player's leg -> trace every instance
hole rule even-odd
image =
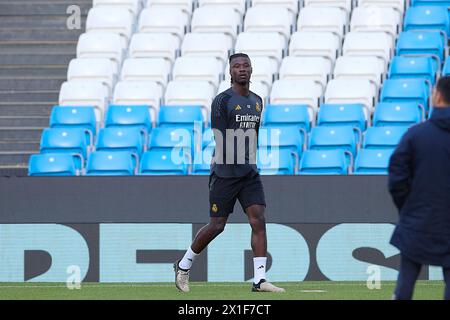
[[[396,300],[411,300],[413,295],[414,287],[420,272],[421,264],[415,262],[408,258],[402,254],[401,257],[400,269],[398,277],[397,284],[393,298]]]
[[[450,267],[444,267],[443,269],[443,273],[445,285],[445,289],[444,298],[446,300],[450,300]]]

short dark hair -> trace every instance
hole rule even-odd
[[[438,81],[436,85],[436,90],[441,94],[443,98],[445,103],[448,105],[450,105],[450,76],[442,76]]]
[[[231,61],[236,58],[241,57],[242,57],[246,58],[250,60],[250,58],[247,54],[243,53],[237,53],[230,55],[229,60],[229,61],[231,65]]]

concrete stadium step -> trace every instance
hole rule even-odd
[[[0,13],[0,29],[21,28],[46,29],[51,28],[67,28],[67,23],[69,16],[68,14],[64,15],[47,15],[25,16],[7,15],[3,15]],[[80,15],[80,28],[85,31],[86,19],[87,15]]]
[[[0,51],[0,65],[6,66],[21,65],[63,65],[68,66],[70,60],[76,58],[76,53],[66,54],[20,54],[22,55],[14,54],[2,54]]]
[[[19,141],[38,142],[40,141],[42,132],[45,128],[42,127],[38,128],[16,128],[4,127],[0,127],[0,141],[4,142],[11,141]]]
[[[35,152],[39,151],[40,146],[40,142],[15,141],[10,141],[6,142],[0,141],[0,152],[16,152],[20,151]]]
[[[0,101],[5,102],[23,102],[54,101],[58,101],[59,91],[46,91],[24,92],[0,92]]]
[[[58,103],[46,102],[41,102],[19,103],[8,103],[0,101],[0,116],[4,117],[21,115],[22,116],[50,116],[53,106]]]
[[[6,42],[0,43],[0,52],[3,54],[66,54],[76,54],[76,49],[77,41],[57,42],[53,42],[51,41],[47,42],[37,41],[34,43],[30,42],[4,43]]]
[[[61,78],[62,79],[47,79],[43,78],[39,79],[4,79],[0,78],[0,90],[5,91],[40,91],[44,90],[49,91],[53,91],[58,88],[60,88],[65,79]]]
[[[65,78],[67,75],[67,65],[49,65],[29,66],[25,65],[9,66],[0,65],[0,79],[7,79],[19,77],[32,76],[36,77],[59,78]]]
[[[15,29],[4,29],[0,30],[0,43],[12,43],[29,41],[33,42],[40,41],[50,41],[54,42],[59,41],[77,41],[79,37],[84,31],[83,29],[77,30],[68,30],[67,28],[55,29],[38,29],[19,28]]]
[[[30,158],[32,154],[36,154],[40,152],[37,151],[33,152],[29,151],[25,151],[23,152],[0,152],[0,166],[3,167],[28,167],[29,159]]]
[[[38,116],[26,117],[18,115],[16,116],[8,116],[4,117],[0,116],[0,127],[17,127],[21,128],[26,127],[42,127],[49,126],[49,117],[45,116]]]
[[[87,14],[88,10],[92,7],[92,1],[81,1],[77,0],[71,1],[61,1],[58,0],[54,1],[26,1],[0,2],[0,11],[2,16],[11,15],[29,16],[44,15],[65,15],[70,16],[66,12],[69,6],[73,5],[77,5],[80,9],[81,14]]]

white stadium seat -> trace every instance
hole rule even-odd
[[[313,6],[318,7],[336,7],[340,8],[346,12],[348,17],[349,16],[352,9],[352,0],[304,0],[304,6],[307,7]]]
[[[133,15],[135,17],[137,16],[140,11],[142,7],[142,0],[93,0],[93,7],[116,7],[125,8],[129,10]]]
[[[330,75],[332,66],[331,61],[325,58],[321,57],[302,57],[288,56],[283,59],[280,69],[279,76],[280,80],[298,80],[305,79],[314,80],[322,86],[322,90],[324,91]]]
[[[252,57],[262,56],[266,56],[271,58],[275,67],[276,66],[277,69],[284,55],[285,49],[285,41],[284,37],[280,34],[276,32],[243,32],[238,35],[235,47],[235,52],[243,52],[247,54]]]
[[[178,54],[179,49],[180,45],[179,41],[177,37],[171,34],[167,33],[138,33],[133,35],[130,43],[129,54],[130,58],[163,58],[169,61],[173,64]]]
[[[181,9],[188,19],[189,19],[192,13],[193,9],[193,4],[194,0],[144,0],[142,1],[147,1],[146,6],[146,7],[150,8],[156,6],[160,7],[161,6],[166,6],[170,8],[176,8]]]
[[[299,10],[299,1],[297,0],[252,0],[252,6],[267,5],[274,5],[284,7],[289,10],[290,13],[292,17],[296,16]]]
[[[244,28],[245,32],[277,32],[283,36],[286,42],[287,42],[290,36],[292,28],[292,20],[287,9],[282,7],[274,6],[256,6],[248,9],[244,20]]]
[[[400,17],[403,17],[404,12],[405,8],[405,0],[357,0],[357,6],[360,7],[385,7],[392,8],[397,11]]]
[[[386,33],[380,32],[349,32],[346,36],[344,40],[343,49],[343,55],[362,56],[375,56],[384,61],[385,67],[389,63],[393,50],[393,41],[391,37]]]
[[[346,13],[338,8],[334,7],[305,7],[300,11],[297,22],[297,31],[328,31],[333,33],[337,35],[341,40],[346,32],[347,18]]]
[[[181,46],[181,56],[206,56],[208,57],[213,56],[222,61],[224,67],[228,59],[229,53],[232,48],[233,43],[231,38],[222,33],[188,33],[185,37]]]
[[[336,61],[333,74],[335,79],[366,79],[370,81],[375,87],[377,91],[380,88],[382,80],[386,70],[384,69],[385,67],[384,63],[379,59],[375,57],[365,56],[367,57],[349,56],[340,56]]]
[[[330,32],[318,32],[300,31],[296,32],[292,35],[289,47],[289,56],[304,56],[323,57],[328,59],[332,62],[334,62],[340,50],[340,42],[338,36]]]
[[[167,6],[154,6],[149,8],[143,9],[139,17],[138,28],[139,33],[170,33],[176,35],[181,41],[187,30],[188,21],[189,21],[187,17],[180,8]]]
[[[394,41],[396,37],[398,32],[399,26],[401,23],[400,18],[398,14],[393,8],[381,7],[357,7],[352,11],[352,15],[350,25],[350,31],[366,31],[385,32],[391,35]]]
[[[363,104],[365,107],[365,115],[367,120],[369,120],[370,116],[373,111],[374,103],[376,96],[376,91],[369,80],[359,79],[333,79],[328,84],[325,93],[324,102],[332,104],[359,103]]]
[[[121,38],[118,34],[111,33],[95,32],[91,32],[89,33],[84,33],[80,35],[77,45],[77,58],[107,58],[113,61],[115,65],[115,70],[119,70],[121,65],[124,54],[124,47]]]
[[[131,12],[127,8],[99,6],[101,7],[95,7],[89,10],[86,22],[86,32],[109,32],[116,33],[120,35],[125,46],[127,46],[134,29],[134,18]]]
[[[196,80],[207,81],[213,85],[215,90],[217,89],[220,80],[223,76],[223,64],[219,60],[214,57],[189,57],[183,56],[176,59],[173,69],[172,74],[173,80]]]
[[[112,89],[116,81],[117,73],[114,68],[114,63],[110,60],[106,58],[79,58],[75,59],[72,59],[69,64],[67,74],[67,81],[83,81],[90,80],[99,81],[104,84],[107,88],[110,95],[112,93]]]
[[[234,41],[242,27],[241,18],[238,12],[229,6],[203,6],[205,7],[200,7],[194,11],[191,24],[191,32],[197,33],[200,32],[224,33],[230,37]]]
[[[241,17],[243,16],[246,10],[246,4],[247,0],[197,0],[198,2],[199,7],[208,6],[228,6],[232,8],[239,13]]]
[[[108,89],[99,81],[90,81],[67,81],[62,84],[59,94],[59,105],[64,106],[94,106],[97,122],[103,121],[104,114],[109,101]]]
[[[265,84],[269,89],[274,81],[275,76],[278,72],[278,68],[275,68],[270,58],[266,57],[250,57],[251,61],[252,68],[252,72],[251,81],[259,81]],[[225,79],[229,82],[231,78],[230,71],[230,66],[228,62],[224,72],[225,74]]]
[[[250,90],[262,98],[264,104],[267,102],[270,90],[270,88],[268,88],[266,84],[260,81],[251,81],[250,86]],[[231,86],[230,80],[225,80],[220,83],[217,93],[220,93],[230,88]]]
[[[160,87],[155,81],[119,81],[116,86],[114,91],[113,100],[113,104],[118,105],[147,105],[151,107],[153,119],[156,119],[159,109],[161,103],[162,95]]]
[[[124,59],[120,80],[125,81],[154,81],[158,83],[161,88],[162,93],[167,85],[171,71],[171,65],[169,61],[163,58],[130,58],[125,60]]]
[[[312,80],[276,80],[273,84],[270,96],[270,104],[279,104],[283,105],[288,104],[304,104],[309,106],[309,114],[311,121],[314,119],[319,106],[319,102],[323,93],[321,85]]]
[[[165,93],[164,100],[164,105],[199,105],[203,107],[205,111],[204,114],[204,118],[207,119],[209,118],[209,113],[214,95],[216,91],[213,85],[212,85],[207,81],[189,81],[182,80],[178,81],[171,81],[168,85]]]

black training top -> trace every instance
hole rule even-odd
[[[262,98],[250,91],[248,96],[242,96],[230,88],[216,96],[212,103],[211,112],[211,124],[214,134],[216,145],[211,166],[211,173],[215,173],[218,177],[241,177],[246,175],[253,170],[257,172],[256,162],[257,140],[263,106]]]

